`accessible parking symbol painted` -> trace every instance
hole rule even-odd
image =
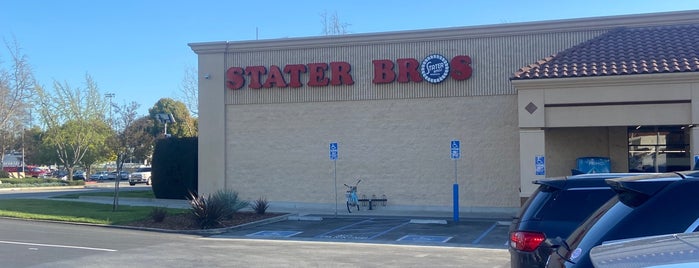
[[[260,231],[251,234],[245,235],[248,237],[291,237],[298,234],[303,233],[299,231]]]
[[[406,235],[397,240],[398,241],[419,242],[427,242],[444,243],[448,242],[452,237],[448,236],[434,236],[414,235]]]

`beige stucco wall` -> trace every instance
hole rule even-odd
[[[353,183],[356,178],[363,178],[359,188],[360,194],[381,196],[385,194],[393,205],[450,206],[452,201],[452,185],[454,181],[454,160],[450,159],[450,140],[461,140],[462,158],[457,161],[458,179],[460,187],[460,204],[465,207],[510,207],[518,205],[518,143],[514,96],[492,97],[354,101],[261,105],[227,105],[228,128],[227,141],[227,170],[229,185],[241,193],[244,198],[256,198],[263,196],[271,200],[289,202],[334,203],[334,164],[329,158],[329,142],[339,142],[339,159],[337,163],[337,174],[339,198],[344,198],[344,183]]]
[[[527,197],[538,187],[532,183],[534,180],[546,178],[546,173],[537,175],[535,160],[539,156],[546,156],[545,147],[546,140],[545,131],[542,129],[527,129],[519,128],[519,135],[520,155],[519,159],[520,165],[520,186],[519,197]]]
[[[225,171],[225,163],[226,159],[225,154],[225,109],[224,98],[225,90],[219,90],[225,81],[223,75],[211,72],[212,66],[223,66],[224,58],[217,54],[201,53],[198,58],[198,78],[199,76],[198,85],[199,90],[198,95],[199,105],[198,109],[200,117],[198,119],[199,134],[198,147],[199,168],[198,173],[199,182],[198,189],[200,193],[204,194],[216,192],[217,190],[226,188],[225,181],[226,176]]]

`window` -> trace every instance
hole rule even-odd
[[[665,172],[686,170],[690,170],[690,156],[688,127],[680,126],[639,126],[637,127],[628,127],[628,132],[629,172]]]

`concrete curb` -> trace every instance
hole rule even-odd
[[[411,218],[410,223],[415,224],[447,224],[447,222],[446,220],[428,219],[412,219]]]
[[[323,219],[323,217],[317,216],[312,216],[298,215],[288,216],[288,220],[301,221],[322,221]]]

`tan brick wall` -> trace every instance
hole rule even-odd
[[[243,198],[254,199],[263,196],[272,201],[322,203],[334,203],[333,161],[329,160],[329,142],[339,142],[339,159],[337,163],[338,197],[342,203],[344,196],[343,183],[353,183],[358,176],[363,180],[359,188],[360,195],[386,195],[391,205],[422,206],[450,206],[452,202],[452,185],[454,181],[454,161],[450,159],[450,140],[461,139],[462,157],[457,163],[461,207],[519,207],[518,189],[519,177],[516,96],[383,100],[253,105],[227,105],[227,186],[239,192]]]

